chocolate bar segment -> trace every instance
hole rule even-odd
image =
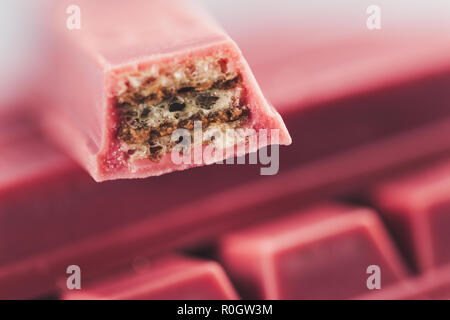
[[[239,153],[255,151],[259,148],[271,143],[290,144],[291,139],[280,116],[265,100],[244,58],[236,45],[201,8],[191,2],[172,0],[158,0],[154,1],[136,0],[131,4],[121,1],[80,1],[78,4],[82,13],[82,24],[80,30],[69,30],[62,19],[68,17],[60,12],[66,2],[58,2],[57,15],[52,27],[54,49],[53,66],[50,71],[49,80],[52,84],[48,94],[49,106],[44,119],[47,134],[59,143],[98,181],[125,178],[140,178],[162,174],[218,161]],[[201,140],[191,143],[203,149],[212,144],[218,151],[212,162],[203,157],[200,161],[179,164],[172,161],[170,153],[181,142],[171,135],[178,129],[188,130],[192,137],[195,123],[201,125],[202,133]],[[207,129],[227,137],[235,129],[254,129],[256,133],[261,129],[278,130],[278,138],[269,137],[256,146],[248,144],[247,139],[239,139],[239,134],[232,133],[233,140],[229,143],[219,143],[213,140]]]
[[[221,257],[226,269],[242,294],[243,298],[264,299],[350,299],[370,291],[367,285],[369,267],[375,265],[382,270],[383,286],[388,286],[405,278],[407,273],[389,238],[375,213],[369,209],[348,207],[332,204],[325,204],[301,210],[293,215],[226,235],[220,245]]]

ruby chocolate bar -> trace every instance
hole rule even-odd
[[[48,135],[59,143],[98,181],[125,178],[143,178],[223,160],[231,155],[241,155],[269,144],[290,144],[291,139],[280,116],[264,98],[244,58],[236,45],[202,9],[186,1],[150,1],[136,0],[131,2],[103,1],[78,1],[80,28],[68,28],[66,19],[78,17],[67,16],[65,5],[55,10],[57,19],[52,22],[52,41],[54,46],[50,78],[52,82],[49,105],[45,118],[45,126]],[[194,141],[181,151],[190,154],[195,145],[202,150],[213,146],[216,151],[211,162],[203,158],[181,163],[172,160],[171,153],[181,141],[179,135],[174,138],[174,131],[182,128]],[[255,134],[266,128],[269,136],[255,145],[242,135],[243,131]],[[198,140],[192,138],[195,125],[203,130]],[[216,135],[229,138],[223,143],[215,142]],[[273,135],[273,129],[278,130],[276,139]]]
[[[113,274],[108,278],[88,286],[80,291],[73,291],[65,290],[63,299],[72,300],[185,300],[220,300],[239,299],[230,281],[221,266],[216,262],[192,258],[179,255],[170,255],[147,261],[142,267],[127,268],[121,272]]]

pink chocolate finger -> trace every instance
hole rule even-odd
[[[125,178],[143,178],[216,162],[233,155],[241,155],[269,144],[291,144],[291,139],[279,114],[267,103],[238,47],[201,9],[186,1],[154,1],[134,0],[131,6],[127,1],[78,1],[81,22],[80,29],[67,28],[66,5],[55,10],[57,18],[52,26],[55,54],[52,60],[50,104],[45,123],[49,136],[57,141],[98,181]],[[270,136],[252,144],[244,135],[256,136],[260,129],[267,129]],[[205,150],[208,146],[215,150],[207,159]],[[194,128],[202,128],[202,135],[194,137]],[[201,150],[200,157],[191,152],[196,146]],[[274,137],[272,129],[278,130],[278,136]],[[181,162],[180,153],[185,156]]]

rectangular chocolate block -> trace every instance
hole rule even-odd
[[[69,2],[58,2],[51,31],[54,36],[54,54],[49,74],[51,109],[46,113],[46,126],[49,137],[57,141],[98,181],[125,178],[142,178],[219,161],[231,156],[253,152],[268,144],[290,144],[291,139],[280,116],[264,98],[247,64],[237,46],[202,9],[190,2],[173,0],[136,0],[132,3],[100,0],[96,1],[81,1],[77,4],[82,12],[82,26],[78,31],[66,28],[67,16],[64,12]],[[192,154],[194,146],[203,150],[203,156],[199,159]],[[259,129],[269,130],[267,140],[258,138]],[[192,140],[195,127],[201,127],[202,134],[198,139]],[[183,162],[173,159],[180,151],[189,159]],[[215,147],[216,153],[206,156],[206,146]],[[254,137],[258,140],[258,144],[247,142]]]
[[[449,234],[450,226],[450,163],[448,159],[433,162],[421,169],[393,177],[381,182],[370,191],[369,197],[374,205],[378,207],[389,224],[418,271],[424,272],[436,268],[444,266],[450,263],[450,251],[447,245],[450,240]]]
[[[438,127],[430,130],[434,135],[409,135],[378,145],[371,146],[306,166],[301,164],[296,170],[287,170],[275,176],[256,179],[258,169],[253,166],[209,166],[196,170],[144,180],[115,181],[98,184],[40,137],[38,131],[31,126],[23,124],[21,135],[17,130],[21,127],[8,120],[10,127],[3,125],[2,146],[5,150],[3,160],[11,159],[1,175],[9,179],[2,182],[0,209],[0,297],[32,297],[48,293],[57,289],[60,279],[65,277],[65,268],[75,262],[83,267],[86,281],[94,280],[108,270],[117,268],[143,254],[151,256],[176,248],[191,246],[213,240],[228,231],[293,210],[305,202],[348,189],[349,184],[357,187],[363,178],[370,177],[377,170],[399,164],[419,154],[442,147],[439,137],[443,131]],[[214,186],[207,183],[213,175],[223,182]],[[394,151],[392,158],[379,156],[387,148]],[[413,149],[423,136],[423,146],[434,146],[428,150],[424,148]],[[326,168],[340,168],[332,180]],[[174,184],[186,192],[173,194]],[[353,164],[354,159],[361,159],[361,165],[357,168]],[[29,158],[29,150],[33,150],[33,162]]]
[[[2,296],[10,297],[21,290],[22,296],[36,283],[35,295],[55,290],[55,280],[65,276],[65,267],[84,253],[86,258],[77,261],[92,261],[92,265],[106,270],[113,261],[131,250],[117,250],[140,242],[144,248],[154,252],[211,240],[232,229],[253,223],[257,220],[279,214],[280,208],[295,208],[299,203],[328,194],[356,188],[394,167],[450,149],[449,140],[441,137],[450,135],[448,116],[449,76],[446,60],[442,60],[439,46],[424,46],[422,50],[436,50],[425,59],[418,57],[408,38],[394,47],[385,43],[382,36],[378,42],[354,40],[350,42],[327,43],[319,49],[293,36],[287,45],[293,56],[302,58],[264,60],[264,54],[276,54],[277,50],[261,50],[257,44],[251,53],[245,41],[241,43],[247,53],[265,91],[288,119],[289,127],[294,130],[295,148],[281,150],[280,174],[273,177],[259,177],[256,166],[216,166],[155,178],[154,182],[147,181],[109,182],[100,187],[65,157],[64,161],[69,168],[68,173],[57,174],[50,170],[42,170],[49,175],[39,175],[39,166],[29,174],[40,179],[24,179],[26,187],[16,188],[14,176],[3,186],[2,215],[0,285]],[[32,159],[44,159],[43,167],[52,168],[52,161],[48,149],[54,150],[56,159],[63,156],[43,141],[33,143],[41,146],[33,149]],[[11,143],[7,146],[21,154],[25,164],[31,159],[26,147]],[[384,70],[397,79],[396,84],[386,82],[375,75]],[[389,57],[397,57],[405,61],[407,68],[397,68],[398,59],[388,64]],[[295,79],[294,75],[302,76],[299,81],[283,81],[283,70],[292,76],[284,79]],[[411,44],[408,50],[396,51],[405,42]],[[431,34],[423,26],[422,40]],[[222,183],[210,185],[212,175]],[[49,278],[42,283],[41,275],[46,272]],[[104,247],[110,248],[109,255],[102,255]],[[255,37],[248,37],[248,45],[254,44]],[[174,186],[184,191],[173,195]],[[26,140],[39,139],[31,133]],[[305,74],[301,72],[305,66],[311,66]],[[303,87],[313,87],[312,91],[303,91]],[[302,86],[306,81],[312,81],[311,86]],[[353,77],[347,77],[349,67]],[[7,167],[17,173],[21,170]],[[330,83],[337,86],[330,90]],[[27,297],[34,297],[30,290]],[[338,51],[339,55],[328,54]]]
[[[105,277],[98,281],[79,290],[63,290],[63,299],[70,300],[188,300],[219,300],[238,299],[238,296],[227,276],[219,264],[212,261],[202,260],[175,255],[146,260],[137,263],[127,270]]]
[[[384,288],[407,277],[407,272],[380,220],[371,209],[347,207],[334,204],[326,204],[300,210],[292,215],[225,235],[220,244],[220,256],[225,268],[244,298],[261,299],[349,299],[370,291],[367,283],[373,266],[378,267]]]
[[[152,252],[190,245],[215,238],[228,230],[253,223],[257,219],[278,215],[280,207],[292,209],[302,203],[326,194],[346,191],[371,181],[393,168],[401,166],[418,158],[438,154],[450,148],[449,141],[441,137],[450,134],[450,123],[445,117],[447,75],[400,85],[391,89],[344,99],[300,112],[288,121],[299,126],[295,131],[298,150],[281,150],[282,165],[279,174],[271,177],[260,177],[257,166],[208,166],[197,170],[156,177],[154,181],[135,181],[109,182],[99,186],[65,157],[63,161],[69,172],[57,174],[36,167],[31,176],[39,176],[38,180],[26,179],[26,187],[15,188],[14,176],[4,187],[5,195],[2,199],[1,268],[0,286],[3,297],[14,296],[4,281],[13,281],[12,286],[23,294],[33,282],[38,281],[36,294],[44,294],[55,289],[55,278],[61,278],[60,272],[73,260],[71,255],[60,257],[57,248],[68,246],[67,252],[78,252],[83,261],[92,259],[91,255],[101,257],[95,264],[108,269],[109,260],[117,260],[117,246],[128,246],[139,238],[145,248]],[[9,142],[6,147],[22,156],[23,162],[10,161],[5,174],[12,169],[11,165],[30,162],[28,150],[22,142],[33,143],[42,147],[34,148],[33,159],[42,161],[44,167],[51,168],[54,164],[51,154],[57,159],[63,156],[37,135],[31,133],[19,143]],[[407,130],[408,126],[396,128],[397,120],[386,130],[386,122],[383,117],[375,117],[389,110],[400,117],[405,111],[401,106],[414,104],[418,107],[408,115],[416,115],[416,126],[426,114],[432,120],[439,117],[440,122],[432,121],[416,130]],[[42,283],[41,261],[46,261],[50,271],[44,287]],[[362,125],[372,129],[357,136],[353,132]],[[435,99],[435,109],[428,108],[426,103],[433,95]],[[111,250],[110,259],[101,254],[105,247]],[[213,185],[209,183],[212,175],[222,183]],[[352,122],[349,115],[358,116],[359,122]],[[174,195],[174,186],[184,191]],[[363,119],[370,110],[370,121]],[[322,130],[325,122],[330,130]],[[384,98],[377,103],[379,94]],[[316,143],[324,140],[330,143]],[[15,136],[7,134],[8,139]],[[116,231],[123,227],[125,231]]]

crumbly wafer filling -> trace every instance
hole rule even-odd
[[[193,132],[195,121],[201,121],[203,130],[214,128],[224,131],[230,128],[240,128],[248,122],[250,117],[249,109],[245,104],[245,93],[240,73],[230,70],[227,58],[208,57],[193,59],[175,67],[168,66],[143,72],[138,72],[128,75],[124,79],[116,98],[116,106],[118,110],[119,122],[117,133],[117,138],[131,161],[143,159],[148,159],[158,162],[162,155],[172,150],[176,143],[171,138],[172,133],[177,129],[186,129]]]

